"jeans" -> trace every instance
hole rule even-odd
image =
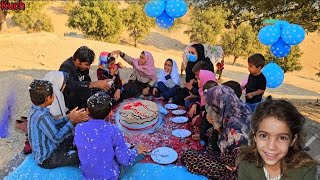
[[[260,102],[257,103],[252,103],[254,104],[248,103],[245,104],[248,105],[254,113],[255,109]]]
[[[160,93],[160,97],[161,95],[165,100],[169,100],[170,98],[175,96],[178,88],[180,87],[178,86],[177,85],[171,88],[168,88],[164,83],[160,81],[160,82],[157,83],[158,89]]]

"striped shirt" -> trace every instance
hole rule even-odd
[[[73,125],[67,116],[65,116],[57,120],[54,119],[50,113],[49,109],[34,105],[32,105],[31,109],[28,116],[29,121],[28,122],[28,136],[32,149],[32,153],[36,162],[40,164],[45,160],[49,158],[54,151],[54,150],[58,148],[60,143],[69,135],[73,132],[74,127]]]

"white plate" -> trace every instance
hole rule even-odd
[[[188,118],[184,116],[178,116],[173,118],[170,120],[176,123],[184,123],[188,121]]]
[[[175,115],[182,115],[186,113],[186,111],[184,110],[174,110],[171,112]]]
[[[169,103],[164,106],[166,109],[173,110],[178,108],[178,105],[171,103]]]
[[[172,131],[172,135],[177,136],[175,137],[183,138],[187,137],[191,135],[191,131],[190,131],[186,129],[174,129],[176,130]]]
[[[154,149],[151,153],[151,157],[154,162],[161,164],[169,164],[177,160],[178,156],[178,154],[174,149],[166,147],[161,147]]]

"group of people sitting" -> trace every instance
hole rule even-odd
[[[163,70],[157,74],[152,54],[144,50],[137,59],[133,58],[119,50],[111,52],[102,52],[99,57],[99,66],[97,70],[97,81],[91,81],[89,74],[90,67],[95,58],[95,54],[92,50],[85,46],[79,48],[72,57],[63,62],[58,71],[49,72],[43,80],[34,80],[29,87],[30,98],[33,104],[28,116],[28,133],[34,159],[42,168],[54,168],[62,166],[80,166],[84,179],[118,179],[127,168],[142,159],[147,150],[145,145],[132,146],[128,148],[121,132],[115,125],[108,122],[107,118],[113,107],[125,99],[143,95],[161,97],[165,100],[184,106],[188,110],[188,114],[193,133],[192,138],[203,146],[203,150],[188,150],[181,155],[182,162],[190,172],[206,176],[210,179],[281,179],[286,178],[307,179],[315,176],[315,167],[316,163],[303,149],[303,126],[305,119],[291,103],[283,100],[274,100],[270,98],[262,102],[262,97],[266,88],[266,80],[261,71],[265,62],[262,54],[254,54],[248,58],[248,69],[250,73],[247,83],[242,85],[234,81],[229,81],[219,85],[216,79],[212,62],[205,54],[204,46],[200,44],[194,44],[189,47],[187,55],[186,76],[184,87],[181,86],[177,63],[172,59],[165,60]],[[121,64],[115,62],[118,55],[133,67],[133,71],[127,83],[123,85],[120,72]],[[246,103],[239,99],[245,88]]]

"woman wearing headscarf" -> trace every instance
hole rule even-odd
[[[208,70],[214,72],[213,67],[213,65],[209,58],[205,56],[204,46],[201,44],[192,44],[189,48],[186,57],[188,60],[186,67],[186,80],[185,78],[186,83],[184,84],[184,88],[178,91],[177,95],[174,99],[174,103],[181,105],[185,105],[188,109],[189,104],[197,100],[194,97],[198,96],[198,84],[195,76],[196,76],[194,69],[194,66],[201,63],[206,64],[205,67],[202,67],[196,71],[198,74],[200,69],[204,70]]]
[[[237,179],[236,162],[235,162],[238,156],[239,147],[243,145],[248,145],[249,143],[250,120],[252,112],[249,107],[244,104],[235,94],[231,88],[223,85],[219,85],[209,89],[205,94],[207,104],[206,109],[207,113],[207,119],[219,133],[218,138],[217,139],[213,138],[204,152],[194,151],[186,151],[182,156],[182,161],[189,171],[193,173],[205,175],[210,179]],[[212,146],[216,143],[220,149],[220,152],[212,150]]]
[[[207,57],[205,57],[205,53],[204,46],[201,44],[194,44],[189,47],[189,52],[186,56],[188,60],[186,68],[186,81],[187,83],[191,81],[189,80],[195,79],[195,75],[193,71],[192,70],[196,63],[200,61],[203,61],[209,64],[208,70],[214,72],[213,64],[212,64],[211,60]]]
[[[149,95],[151,92],[153,87],[157,80],[156,70],[154,65],[154,61],[153,57],[151,53],[147,51],[142,51],[139,58],[135,59],[127,55],[119,50],[117,50],[110,53],[113,55],[120,55],[121,58],[125,60],[128,64],[132,65],[133,69],[132,73],[129,79],[128,83],[124,84],[123,87],[123,91],[121,94],[121,99],[125,99],[133,97],[137,97],[141,95],[141,94],[145,95]]]
[[[62,93],[65,87],[67,80],[67,74],[61,71],[51,71],[47,73],[43,79],[44,80],[46,80],[52,83],[53,89],[54,99],[53,103],[49,106],[48,107],[50,110],[50,112],[55,119],[57,119],[66,115],[66,113],[68,110],[66,107],[64,98],[63,93]]]
[[[214,73],[210,71],[206,70],[200,70],[199,75],[198,77],[197,75],[197,79],[199,90],[198,88],[199,96],[199,100],[191,104],[189,108],[188,115],[191,120],[192,118],[192,122],[194,133],[195,134],[193,139],[196,140],[200,140],[200,138],[201,134],[199,134],[200,129],[209,129],[206,127],[202,127],[204,126],[208,126],[205,119],[205,107],[206,103],[204,93],[204,86],[208,81],[212,81],[216,83],[210,83],[208,83],[213,85],[207,85],[211,87],[218,85],[216,82],[216,78]],[[204,119],[204,123],[203,121],[202,119]]]
[[[153,90],[153,95],[157,95],[157,94],[163,97],[165,101],[166,100],[169,100],[170,98],[175,96],[176,94],[177,89],[180,88],[180,80],[178,67],[176,61],[175,61],[171,59],[167,59],[164,64],[164,68],[158,75],[157,87],[154,87]]]

